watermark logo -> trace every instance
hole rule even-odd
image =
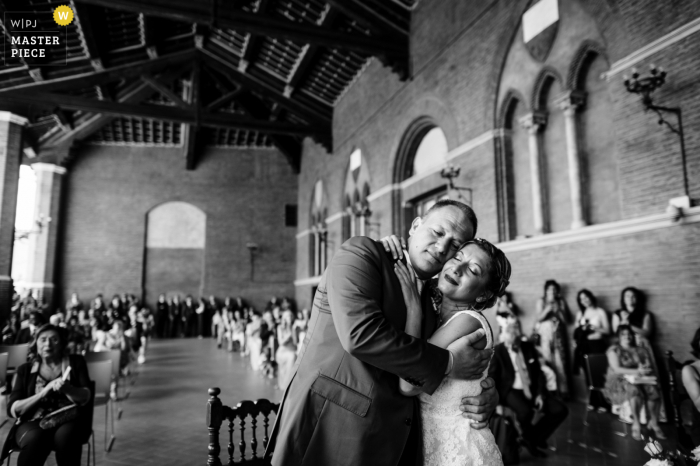
[[[4,12],[3,23],[7,33],[3,38],[4,55],[2,66],[27,66],[31,68],[39,66],[65,66],[67,62],[67,26],[71,24],[74,18],[74,14],[70,7],[62,5],[52,11],[40,12]]]
[[[72,10],[69,6],[61,5],[54,10],[53,16],[56,23],[60,26],[67,26],[73,21],[74,15]]]

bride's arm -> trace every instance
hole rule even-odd
[[[422,327],[422,311],[416,283],[416,278],[412,271],[407,266],[400,262],[396,262],[394,266],[395,272],[399,280],[407,310],[407,315],[404,333],[420,339]],[[406,396],[415,396],[421,392],[420,388],[415,386],[400,378],[399,381],[399,389],[402,394]]]

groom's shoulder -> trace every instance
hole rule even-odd
[[[381,257],[385,255],[384,247],[378,242],[366,236],[356,236],[345,241],[341,247],[341,250],[362,254],[365,254],[377,257]]]

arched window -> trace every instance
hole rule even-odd
[[[589,51],[583,60],[577,83],[585,92],[586,100],[578,120],[580,127],[580,157],[582,164],[582,176],[584,183],[584,207],[589,225],[619,220],[621,216],[621,204],[618,180],[618,171],[615,153],[615,138],[613,128],[614,109],[613,100],[607,81],[598,77],[610,68],[602,54]]]
[[[545,76],[539,97],[540,106],[537,110],[541,111],[547,115],[547,121],[543,131],[541,156],[543,181],[542,188],[544,200],[544,227],[546,232],[555,232],[569,230],[572,224],[572,206],[567,149],[565,119],[563,112],[558,108],[558,102],[564,92],[560,80],[553,76]]]
[[[371,213],[369,206],[369,202],[367,198],[370,193],[370,183],[369,170],[363,157],[361,151],[358,147],[351,154],[345,182],[344,201],[345,215],[343,221],[343,241],[354,236],[364,236],[368,235],[368,224]]]
[[[326,199],[324,187],[322,180],[318,180],[314,186],[312,197],[310,221],[310,244],[309,248],[310,252],[310,264],[309,268],[312,276],[318,276],[322,274],[326,267],[327,263],[327,228],[326,224],[327,212]]]
[[[421,174],[446,164],[448,151],[447,141],[443,132],[439,127],[432,127],[425,135],[420,142],[415,154],[413,164],[413,175]]]
[[[400,145],[394,172],[394,183],[400,186],[399,190],[395,192],[393,201],[394,219],[393,231],[401,231],[406,238],[412,222],[417,217],[423,215],[436,201],[449,197],[446,180],[440,176],[440,168],[444,168],[447,164],[447,158],[449,150],[446,137],[442,129],[429,117],[421,117],[412,123],[407,130]]]
[[[183,296],[188,294],[201,295],[203,290],[203,276],[206,240],[206,214],[194,205],[178,201],[158,205],[149,212],[146,219],[145,293],[147,302],[153,303],[160,293]]]

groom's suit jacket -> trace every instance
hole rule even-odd
[[[366,237],[355,237],[344,243],[331,261],[318,286],[302,351],[298,358],[293,379],[286,389],[265,456],[276,466],[319,465],[393,466],[398,464],[405,447],[413,453],[417,446],[415,428],[410,445],[406,445],[412,426],[418,425],[416,397],[405,397],[399,393],[399,377],[431,394],[442,381],[448,362],[448,352],[423,340],[404,334],[406,310],[399,282],[393,268],[393,261],[381,245]],[[433,311],[424,312],[424,334],[430,335],[436,326]]]

